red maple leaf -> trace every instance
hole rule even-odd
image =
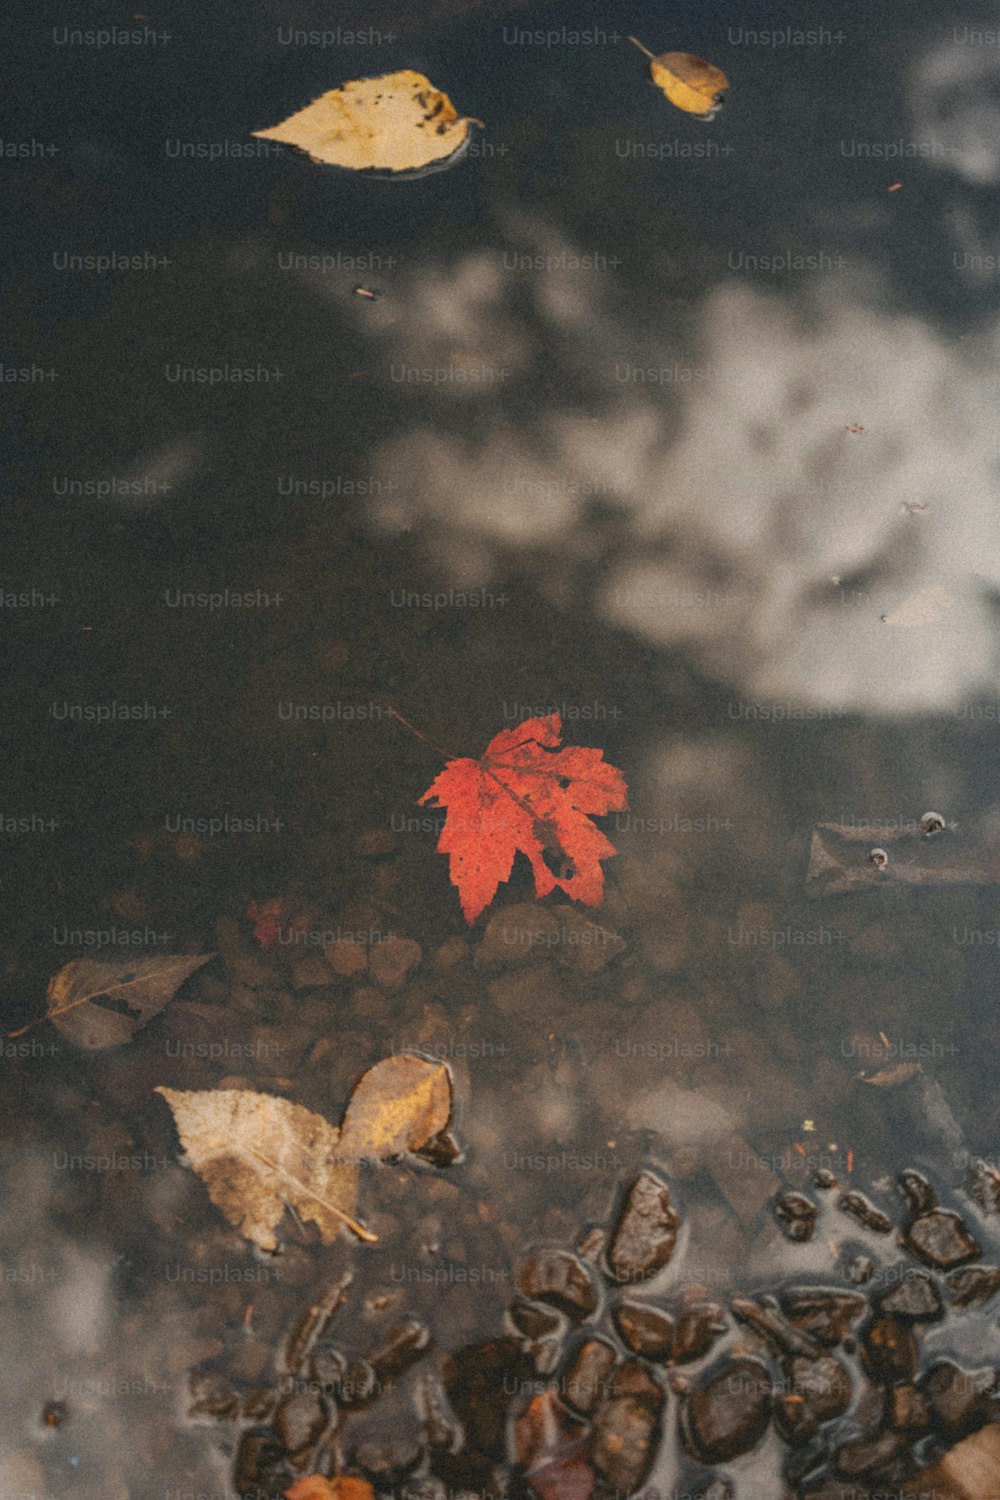
[[[314,909],[283,897],[276,897],[262,902],[251,901],[246,908],[247,915],[254,923],[254,936],[263,950],[270,951],[279,943],[282,930],[287,927],[291,933],[304,934],[315,921],[316,914]]]
[[[448,809],[437,849],[450,856],[449,876],[458,889],[464,918],[471,924],[491,902],[499,884],[510,878],[516,852],[523,852],[531,862],[537,895],[542,898],[557,887],[586,905],[599,906],[603,898],[603,873],[600,862],[617,852],[590,817],[627,808],[627,787],[621,772],[604,761],[601,749],[571,746],[561,747],[561,715],[557,713],[529,720],[492,738],[482,759],[451,759],[419,802]]]

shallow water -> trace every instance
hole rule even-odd
[[[403,1306],[426,1321],[441,1352],[498,1336],[523,1248],[573,1242],[642,1164],[667,1172],[686,1226],[665,1290],[699,1280],[722,1296],[830,1273],[827,1225],[806,1248],[783,1239],[768,1205],[822,1166],[889,1204],[898,1171],[920,1166],[959,1208],[969,1159],[997,1160],[995,889],[889,891],[812,902],[802,888],[813,824],[909,822],[931,807],[968,822],[995,803],[997,526],[996,51],[974,12],[851,13],[810,17],[638,6],[626,26],[654,49],[688,46],[727,69],[731,98],[711,126],[686,119],[649,86],[642,58],[600,13],[446,4],[383,11],[377,45],[282,40],[331,23],[311,5],[118,22],[170,37],[98,47],[33,16],[12,20],[18,153],[2,161],[16,208],[5,351],[4,407],[12,433],[5,546],[4,1014],[12,1031],[42,1016],[48,979],[70,959],[218,950],[221,955],[125,1047],[87,1055],[46,1023],[5,1042],[2,1325],[16,1392],[0,1465],[5,1495],[230,1495],[234,1428],[187,1420],[190,1369],[266,1385],[289,1324],[326,1278],[351,1263],[358,1293],[344,1337],[364,1353]],[[484,963],[435,846],[441,822],[416,804],[441,760],[386,712],[387,700],[454,754],[478,756],[498,729],[558,709],[568,742],[599,746],[630,783],[629,808],[602,823],[616,848],[599,920],[626,941],[622,954],[593,968],[563,937]],[[450,1065],[464,1158],[448,1170],[402,1165],[364,1176],[361,1205],[381,1244],[319,1246],[286,1218],[277,1260],[254,1252],[207,1201],[154,1087],[256,1086],[339,1120],[358,1076],[381,1056],[417,1047]],[[253,131],[347,77],[416,66],[486,125],[461,163],[414,183],[353,178],[290,151],[242,155]],[[311,908],[327,935],[415,939],[422,961],[399,985],[325,974],[312,951],[260,952],[245,908],[278,896]],[[927,1347],[986,1364],[985,1316],[949,1320]],[[776,1494],[777,1442],[729,1466],[740,1498]],[[898,1061],[919,1061],[919,1077],[884,1088],[862,1078]],[[72,269],[71,256],[140,256],[130,270]],[[684,1486],[667,1444],[651,1484]],[[496,905],[531,900],[521,868]],[[388,1287],[403,1293],[382,1315],[362,1304]],[[337,25],[372,25],[356,6]]]

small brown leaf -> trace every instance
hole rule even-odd
[[[354,1090],[343,1120],[338,1155],[342,1160],[385,1159],[421,1149],[446,1129],[452,1113],[451,1079],[446,1066],[415,1056],[402,1054],[391,1056],[376,1064],[363,1075]]]
[[[247,1090],[180,1091],[159,1087],[174,1116],[179,1136],[190,1163],[204,1183],[212,1200],[235,1228],[265,1251],[277,1249],[276,1229],[288,1204],[304,1219],[316,1223],[324,1243],[333,1243],[345,1226],[369,1242],[377,1238],[350,1217],[356,1202],[357,1172],[354,1161],[334,1157],[341,1133],[320,1116],[285,1099]]]
[[[60,970],[49,982],[47,1016],[65,1037],[88,1051],[127,1043],[138,1029],[164,1008],[186,979],[215,955],[166,955],[152,958],[108,963],[90,959],[74,959]]]

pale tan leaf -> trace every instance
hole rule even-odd
[[[215,955],[211,954],[194,955],[168,955],[110,963],[89,959],[75,959],[63,967],[49,982],[47,1016],[64,1036],[88,1051],[127,1043],[138,1028],[162,1010],[188,977]]]
[[[341,1134],[320,1116],[285,1099],[247,1090],[180,1091],[158,1087],[172,1110],[182,1145],[190,1163],[204,1183],[213,1202],[239,1231],[265,1251],[277,1249],[276,1230],[287,1203],[302,1219],[316,1223],[324,1243],[332,1243],[345,1225],[365,1240],[376,1238],[352,1219],[357,1193],[357,1170],[353,1160],[332,1160]]]
[[[361,1077],[353,1093],[343,1120],[338,1156],[354,1160],[389,1158],[424,1147],[447,1127],[452,1113],[451,1079],[446,1066],[415,1056],[402,1054],[391,1056],[376,1064]]]
[[[292,145],[307,152],[313,161],[359,170],[418,172],[444,165],[467,145],[473,120],[459,116],[448,96],[435,88],[424,74],[407,69],[376,77],[355,80],[327,92],[274,127],[252,132],[255,136]]]

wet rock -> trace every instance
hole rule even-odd
[[[285,1368],[294,1375],[301,1371],[311,1350],[344,1303],[346,1291],[352,1279],[352,1273],[348,1272],[329,1281],[316,1299],[305,1307],[293,1325],[288,1337],[285,1353]]]
[[[914,1219],[906,1231],[903,1242],[909,1250],[926,1264],[938,1269],[949,1269],[980,1257],[983,1249],[972,1235],[958,1214],[950,1210],[935,1209]]]
[[[818,1209],[804,1194],[794,1191],[784,1191],[774,1203],[774,1215],[783,1232],[789,1240],[800,1242],[808,1241],[813,1235]]]
[[[616,1364],[617,1356],[614,1347],[603,1339],[596,1338],[587,1340],[576,1348],[569,1360],[560,1379],[560,1391],[566,1404],[577,1413],[589,1415],[608,1392],[610,1375]]]
[[[862,1285],[871,1280],[875,1272],[875,1262],[871,1257],[865,1254],[856,1254],[846,1261],[844,1267],[845,1276],[853,1285]]]
[[[913,1169],[908,1169],[898,1176],[897,1186],[912,1215],[927,1213],[938,1206],[937,1194],[930,1182],[923,1174]]]
[[[409,973],[421,963],[422,953],[420,945],[412,939],[394,937],[386,938],[372,946],[369,956],[369,970],[376,984],[391,991],[400,988]]]
[[[450,1130],[446,1129],[440,1132],[421,1147],[413,1151],[413,1155],[437,1168],[449,1167],[461,1159],[464,1153],[462,1147]]]
[[[726,1328],[726,1319],[723,1307],[715,1301],[699,1298],[686,1304],[677,1314],[674,1347],[674,1361],[679,1364],[697,1360],[707,1354]]]
[[[1000,1267],[990,1266],[969,1266],[951,1273],[946,1280],[946,1285],[948,1298],[952,1305],[960,1307],[980,1305],[990,1299],[1000,1288]]]
[[[594,1474],[587,1460],[587,1426],[562,1408],[554,1392],[546,1391],[536,1396],[514,1423],[514,1456],[532,1490],[542,1500],[587,1500],[594,1486]]]
[[[909,1326],[896,1317],[882,1316],[875,1319],[865,1332],[861,1348],[862,1360],[872,1380],[878,1383],[892,1383],[912,1380],[917,1370],[919,1358],[917,1342]]]
[[[522,1389],[534,1374],[532,1363],[515,1338],[502,1338],[453,1351],[444,1361],[442,1375],[447,1399],[465,1435],[460,1459],[464,1486],[484,1482],[495,1464],[505,1459],[507,1404],[498,1398],[497,1392]]]
[[[598,1299],[594,1280],[587,1266],[578,1256],[563,1250],[542,1250],[529,1256],[518,1268],[516,1282],[518,1291],[526,1298],[551,1304],[574,1318],[588,1317],[596,1310]]]
[[[252,1040],[252,1055],[267,1060],[267,1070],[272,1074],[285,1077],[295,1076],[307,1052],[316,1040],[314,1028],[298,1024],[258,1026],[254,1030]],[[329,983],[329,976],[322,982]]]
[[[585,1231],[579,1239],[576,1245],[577,1252],[586,1259],[596,1264],[602,1255],[607,1242],[607,1229],[603,1226],[592,1226]]]
[[[426,1326],[416,1319],[410,1319],[392,1331],[384,1345],[370,1356],[370,1362],[377,1375],[382,1386],[391,1385],[430,1348],[430,1335]]]
[[[648,1279],[668,1263],[674,1248],[680,1221],[671,1204],[669,1186],[650,1171],[643,1171],[633,1182],[626,1195],[608,1247],[607,1264],[612,1278],[619,1283],[632,1283]]]
[[[371,1414],[352,1434],[345,1454],[348,1467],[369,1476],[376,1489],[395,1491],[424,1460],[424,1441],[418,1414],[411,1404],[398,1399],[387,1410],[383,1405]]]
[[[515,1301],[509,1305],[508,1313],[515,1328],[527,1338],[534,1340],[550,1336],[559,1332],[563,1325],[561,1316],[551,1308],[539,1304],[523,1301]]]
[[[308,988],[330,985],[331,979],[330,970],[321,954],[311,954],[298,959],[293,963],[291,973],[293,990],[297,991]]]
[[[771,1407],[771,1387],[767,1369],[758,1361],[746,1358],[729,1359],[707,1376],[686,1398],[683,1409],[684,1434],[690,1448],[703,1462],[712,1464],[726,1462],[750,1451],[762,1438],[769,1422]]]
[[[442,974],[451,972],[465,961],[469,956],[469,945],[464,939],[457,935],[453,935],[444,940],[434,954],[432,961],[435,970]]]
[[[271,1430],[249,1429],[242,1434],[238,1447],[234,1466],[233,1485],[238,1494],[246,1500],[278,1500],[295,1476],[286,1461],[284,1449]]]
[[[476,968],[516,964],[551,954],[562,967],[586,974],[598,973],[627,946],[624,939],[616,933],[594,922],[571,907],[545,908],[533,903],[522,903],[499,910],[490,918],[475,956]]]
[[[338,1405],[345,1408],[359,1407],[367,1404],[379,1394],[381,1384],[375,1370],[368,1361],[361,1359],[348,1361],[338,1382],[333,1385],[331,1394]]]
[[[920,1389],[926,1400],[934,1423],[952,1442],[968,1435],[996,1417],[989,1393],[996,1379],[995,1372],[974,1373],[965,1371],[951,1361],[943,1360],[933,1366],[920,1383]]]
[[[277,966],[268,962],[262,957],[252,953],[243,953],[227,957],[226,966],[233,982],[234,989],[238,987],[252,991],[266,989],[276,986],[281,982]]]
[[[167,1007],[161,1023],[165,1035],[180,1043],[174,1050],[176,1055],[182,1057],[203,1057],[211,1060],[250,1055],[242,1050],[249,1042],[252,1023],[245,1012],[225,1005],[209,1004],[193,1001],[175,1000]]]
[[[906,1460],[908,1443],[906,1437],[901,1433],[890,1431],[875,1436],[858,1438],[844,1444],[837,1452],[836,1465],[838,1473],[849,1479],[864,1478],[879,1478],[898,1460]],[[916,1464],[906,1464],[906,1469],[912,1473],[916,1468]]]
[[[316,1386],[328,1395],[335,1396],[343,1383],[347,1365],[346,1357],[340,1350],[327,1344],[318,1344],[310,1356],[309,1369],[311,1379]]]
[[[456,1418],[450,1408],[444,1388],[436,1372],[425,1369],[418,1379],[415,1394],[415,1406],[421,1421],[426,1442],[431,1449],[441,1449],[455,1452],[460,1445],[461,1434]]]
[[[819,1422],[829,1421],[843,1414],[851,1403],[852,1387],[849,1374],[839,1360],[827,1354],[816,1358],[808,1359],[802,1358],[792,1359],[790,1367],[794,1392],[801,1397],[806,1406]]]
[[[288,1395],[279,1405],[275,1418],[275,1431],[285,1450],[290,1454],[296,1454],[314,1445],[327,1425],[329,1418],[329,1409],[319,1393],[309,1390],[300,1390]]]
[[[190,1375],[188,1382],[189,1399],[187,1412],[190,1417],[201,1416],[224,1420],[235,1418],[240,1408],[240,1395],[236,1387],[218,1372],[195,1372]]]
[[[724,1477],[718,1477],[708,1480],[706,1485],[697,1489],[694,1493],[693,1500],[734,1500],[736,1493],[735,1487],[732,1481]]]
[[[926,1272],[909,1271],[897,1285],[880,1295],[877,1301],[878,1311],[912,1321],[924,1320],[931,1321],[941,1318],[944,1311],[942,1299],[936,1284]]]
[[[387,994],[374,986],[366,984],[358,987],[351,993],[350,1004],[353,1020],[370,1034],[372,1028],[387,1024],[391,1013],[391,1005]]]
[[[827,1168],[818,1168],[814,1175],[813,1181],[816,1188],[822,1191],[829,1191],[838,1186],[838,1180],[832,1171]]]
[[[343,977],[352,977],[365,971],[368,965],[368,949],[366,945],[354,939],[342,939],[326,946],[323,955],[326,965],[337,975]]]
[[[771,1298],[758,1301],[742,1296],[732,1296],[729,1303],[730,1309],[739,1320],[753,1327],[782,1355],[816,1359],[822,1355],[822,1349],[816,1340],[793,1325],[778,1312]]]
[[[562,967],[584,975],[591,975],[601,971],[626,948],[627,944],[619,934],[591,920],[573,907],[561,907],[556,910],[559,940],[553,952],[557,961]]]
[[[663,1400],[663,1388],[642,1360],[637,1358],[629,1358],[617,1367],[609,1384],[609,1394],[614,1397],[627,1396],[636,1397],[654,1408],[659,1409]]]
[[[254,1387],[247,1391],[242,1399],[240,1413],[241,1418],[256,1425],[264,1425],[272,1420],[277,1405],[278,1395],[273,1389],[266,1387]]]
[[[875,1233],[884,1234],[891,1232],[893,1225],[890,1218],[863,1194],[855,1189],[842,1194],[837,1203],[837,1207],[840,1211],[853,1217],[866,1228]]]
[[[995,1166],[980,1159],[974,1159],[970,1166],[968,1176],[968,1189],[974,1200],[985,1215],[1000,1214],[1000,1170]]]
[[[623,1300],[613,1310],[612,1315],[615,1326],[625,1345],[635,1353],[654,1360],[669,1360],[674,1353],[675,1322],[669,1313],[653,1305]]]
[[[798,1328],[828,1347],[836,1346],[849,1334],[852,1324],[861,1317],[867,1306],[865,1298],[859,1294],[807,1289],[788,1289],[781,1295],[781,1303],[790,1321]]]
[[[922,1393],[913,1384],[897,1384],[891,1388],[889,1395],[888,1425],[895,1430],[916,1431],[925,1429],[930,1424],[930,1409]]]
[[[852,1396],[851,1380],[846,1370],[833,1356],[822,1355],[817,1358],[796,1358],[786,1363],[786,1382],[789,1388],[776,1397],[774,1405],[776,1423],[788,1440],[798,1443],[805,1442],[815,1434],[820,1424],[843,1414],[850,1404]]]
[[[474,962],[477,969],[498,964],[516,964],[539,956],[550,948],[554,949],[559,943],[559,924],[555,914],[549,909],[532,902],[515,904],[498,910],[490,918],[475,953]]]
[[[640,1487],[649,1473],[657,1450],[661,1418],[665,1397],[663,1390],[646,1373],[637,1360],[624,1364],[615,1375],[612,1395],[599,1403],[593,1417],[590,1452],[591,1462],[603,1479],[619,1494],[629,1495]]]
[[[578,1000],[572,997],[558,971],[549,963],[534,962],[522,968],[500,975],[490,981],[489,990],[491,1001],[503,1016],[533,1025],[539,1013],[550,1016],[553,1024],[558,1024],[558,1018],[569,1016]]]

